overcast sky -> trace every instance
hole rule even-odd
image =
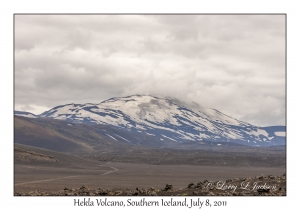
[[[26,111],[39,114],[55,106],[70,103],[98,103],[109,98],[137,94],[163,95],[173,97],[186,101],[193,101],[205,107],[214,108],[230,116],[259,126],[272,125],[285,125],[285,15],[279,15],[125,15],[50,15],[15,15],[15,110]]]

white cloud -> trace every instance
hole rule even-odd
[[[134,94],[158,94],[176,97],[182,100],[194,101],[204,106],[218,109],[226,114],[257,125],[276,125],[285,123],[285,15],[162,15],[158,16],[142,15],[110,15],[106,16],[102,15],[50,15],[15,15],[15,104],[16,109],[37,113],[61,104],[72,103],[100,102],[111,97],[122,96]]]

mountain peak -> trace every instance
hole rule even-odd
[[[101,124],[111,125],[134,132],[144,133],[146,135],[153,135],[162,140],[173,141],[177,142],[205,140],[219,142],[232,142],[250,145],[272,145],[273,140],[277,138],[272,130],[271,133],[266,129],[255,126],[238,120],[226,115],[219,111],[214,109],[205,108],[194,102],[187,102],[179,100],[175,98],[153,95],[133,95],[129,96],[111,98],[100,103],[96,104],[92,103],[80,104],[68,104],[54,107],[38,116],[41,117],[47,117],[57,119],[63,119],[72,122],[80,123]]]

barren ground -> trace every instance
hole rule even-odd
[[[285,168],[232,167],[211,166],[165,165],[151,165],[141,164],[119,163],[99,163],[100,166],[81,168],[62,168],[38,166],[26,165],[15,165],[15,191],[28,192],[34,190],[60,190],[65,187],[72,188],[77,188],[83,185],[93,188],[105,187],[106,188],[126,188],[135,189],[136,187],[143,188],[148,188],[153,187],[158,189],[162,188],[167,184],[172,184],[175,189],[185,188],[190,183],[196,183],[205,180],[214,181],[223,180],[241,177],[249,177],[272,174],[273,175],[281,175],[285,172]]]
[[[218,181],[237,178],[244,178],[265,175],[270,175],[277,176],[286,173],[284,166],[270,167],[236,166],[217,166],[195,165],[175,165],[174,163],[170,165],[160,165],[103,161],[99,161],[92,159],[87,159],[70,155],[65,153],[60,153],[28,146],[16,144],[14,154],[14,192],[29,192],[34,190],[47,191],[58,191],[67,188],[79,188],[84,185],[93,189],[102,188],[127,188],[131,189],[142,188],[149,188],[162,189],[168,184],[172,184],[174,190],[186,188],[189,183],[197,183],[204,180],[213,181]]]

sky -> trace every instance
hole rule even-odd
[[[285,58],[285,15],[14,15],[15,62],[14,77],[15,110],[26,111],[39,114],[55,106],[70,103],[99,103],[110,98],[138,94],[167,96],[190,102],[195,102],[205,107],[216,109],[232,117],[258,126],[285,125],[285,90],[286,81]]]

